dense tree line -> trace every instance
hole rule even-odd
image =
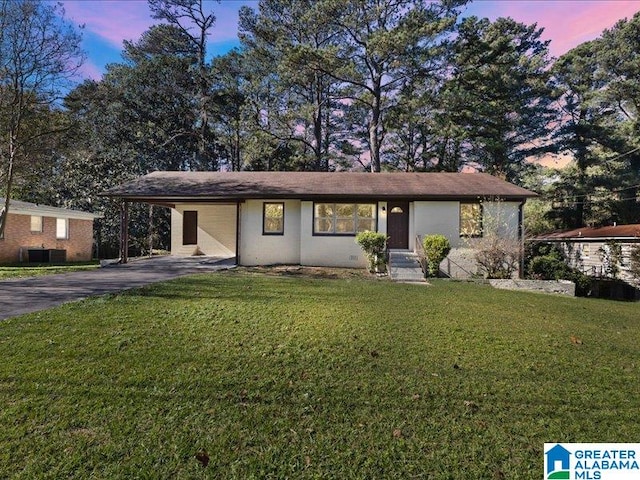
[[[530,204],[531,231],[591,224],[638,222],[640,171],[638,108],[640,100],[640,14],[619,23],[596,39],[578,46],[558,59],[552,59],[540,28],[505,18],[493,20],[459,16],[465,0],[261,0],[257,9],[241,7],[239,29],[241,47],[217,58],[207,52],[207,39],[216,35],[215,3],[198,0],[148,0],[154,18],[159,21],[137,40],[124,42],[121,62],[109,65],[101,81],[88,80],[70,89],[66,83],[81,61],[80,36],[65,20],[58,7],[32,0],[0,0],[0,127],[0,196],[106,212],[97,229],[105,255],[114,251],[118,233],[117,204],[96,194],[137,175],[157,170],[276,170],[459,171],[466,168],[483,170],[542,193],[541,200]],[[167,244],[167,211],[139,205],[132,210],[132,236],[136,251]],[[573,159],[568,167],[557,171],[538,167],[531,158],[568,152]],[[22,65],[11,46],[20,41],[32,46],[33,72],[17,72],[13,65]],[[48,40],[39,47],[33,42],[40,37]]]

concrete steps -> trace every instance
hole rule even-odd
[[[410,251],[400,250],[393,250],[389,252],[389,275],[392,280],[398,282],[426,282],[419,262],[418,255]]]

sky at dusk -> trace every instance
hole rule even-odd
[[[461,16],[487,17],[492,20],[501,17],[511,17],[517,21],[527,24],[535,23],[544,29],[543,39],[551,41],[550,50],[552,56],[558,57],[580,43],[598,37],[603,30],[612,27],[619,19],[628,18],[640,10],[640,2],[636,0],[476,0],[465,7]],[[108,63],[120,62],[121,58],[122,42],[126,40],[136,41],[142,33],[157,21],[152,18],[146,0],[63,0],[67,19],[78,25],[84,24],[83,47],[89,57],[81,72],[85,77],[99,79]],[[237,35],[238,11],[243,4],[257,9],[258,0],[223,0],[219,3],[211,1],[217,20],[208,45],[209,51],[214,55],[220,55],[239,45]]]

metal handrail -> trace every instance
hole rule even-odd
[[[416,235],[416,238],[414,247],[414,251],[419,257],[419,262],[423,271],[425,275],[427,274],[426,255],[424,251],[421,235]],[[439,271],[443,273],[450,278],[451,264],[466,273],[469,277],[473,277],[475,274],[469,271],[465,268],[447,256],[446,260],[447,260],[449,267],[447,272],[443,272],[441,268]]]
[[[418,261],[425,276],[425,278],[427,274],[426,255],[424,251],[421,235],[417,235],[414,244],[414,254],[418,255],[419,261]]]
[[[473,276],[477,275],[469,271],[465,268],[453,260],[451,260],[448,256],[446,259],[449,264],[448,270],[451,271],[450,264],[452,264],[464,272],[470,277],[475,277]]]

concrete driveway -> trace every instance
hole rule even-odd
[[[113,265],[95,270],[17,279],[0,280],[0,320],[24,314],[47,309],[64,303],[83,299],[92,296],[121,291],[190,274],[227,269],[235,265],[235,259],[229,259],[213,257],[178,257],[167,256],[145,259],[138,259],[124,265]]]

